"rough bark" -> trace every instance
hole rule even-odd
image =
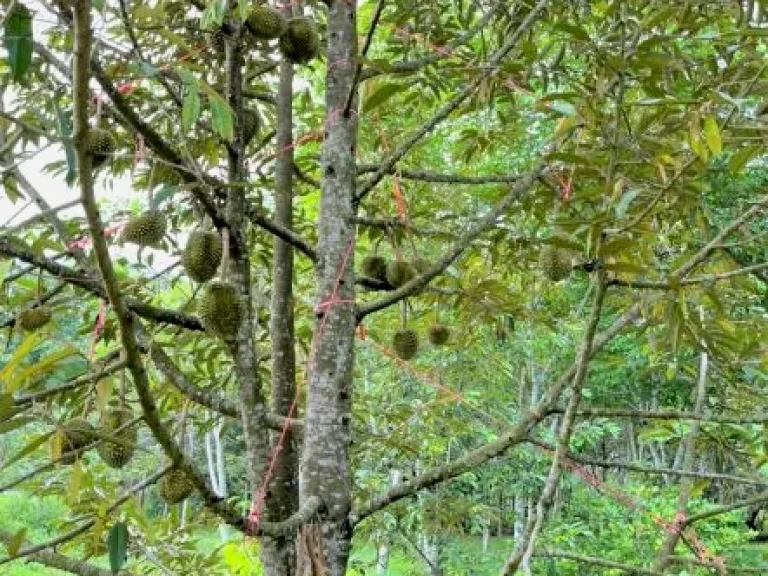
[[[229,226],[230,260],[228,270],[229,279],[239,289],[243,312],[241,323],[231,349],[236,371],[244,438],[246,446],[246,458],[249,480],[254,490],[259,484],[264,474],[268,459],[268,441],[265,433],[266,425],[266,405],[261,386],[257,365],[252,327],[254,315],[252,301],[250,262],[246,240],[246,201],[244,188],[240,186],[229,186],[227,193],[226,215]],[[245,182],[244,147],[242,130],[243,118],[242,76],[243,60],[239,25],[232,21],[233,33],[226,43],[226,71],[227,97],[235,116],[235,139],[228,146],[228,174],[230,184]]]
[[[271,409],[275,414],[292,417],[291,409],[295,395],[295,353],[293,285],[293,246],[276,236],[274,243],[272,271],[273,275],[270,309],[270,326],[272,361],[271,384]],[[277,124],[276,145],[279,152],[275,167],[275,222],[287,229],[292,227],[293,145],[293,119],[292,111],[294,66],[288,59],[281,61],[277,103]],[[294,430],[287,425],[275,434],[273,443],[279,443],[266,501],[265,518],[276,521],[290,517],[298,507],[297,456]],[[262,540],[262,561],[268,576],[292,576],[296,569],[296,549],[293,534],[277,539],[266,537]],[[289,4],[282,9],[289,16],[293,7]]]
[[[350,549],[351,529],[348,516],[351,508],[351,478],[349,455],[355,323],[354,296],[354,251],[355,229],[353,224],[356,171],[355,159],[357,122],[354,114],[343,113],[354,80],[357,51],[356,4],[343,1],[334,1],[329,8],[326,95],[327,115],[322,159],[323,181],[318,229],[317,294],[316,320],[309,369],[309,386],[300,482],[301,502],[314,495],[323,498],[325,507],[319,520],[328,572],[334,576],[344,576]]]

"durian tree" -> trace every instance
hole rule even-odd
[[[765,127],[760,104],[768,89],[763,25],[755,2],[645,1],[299,1],[295,2],[11,0],[2,9],[4,60],[0,156],[7,199],[34,204],[40,212],[23,220],[9,213],[0,232],[9,359],[0,370],[2,431],[30,436],[3,464],[17,475],[0,486],[66,495],[72,518],[62,518],[60,535],[46,542],[27,542],[26,533],[0,530],[7,552],[0,565],[26,559],[76,574],[102,574],[99,556],[124,573],[227,573],[226,564],[190,551],[178,517],[151,518],[133,496],[151,491],[170,506],[195,497],[187,526],[224,524],[257,541],[264,575],[347,574],[354,535],[369,533],[383,515],[407,505],[441,506],[434,496],[535,442],[548,449],[544,481],[534,484],[528,514],[498,571],[529,571],[541,553],[599,567],[612,557],[609,542],[600,548],[604,559],[543,548],[558,489],[577,455],[571,440],[584,417],[685,423],[675,467],[664,471],[680,487],[674,509],[687,518],[704,422],[716,426],[737,420],[756,427],[766,421],[754,396],[764,391],[765,379],[744,390],[745,371],[766,370],[767,197],[764,188],[730,199],[716,183],[763,165]],[[663,359],[650,367],[678,387],[679,411],[638,410],[629,395],[610,394],[611,342],[627,334]],[[452,372],[448,355],[463,348],[487,359],[494,331],[507,316],[539,338],[552,333],[553,347],[526,358],[539,371],[535,394],[485,361]],[[244,496],[224,499],[191,453],[187,432],[230,419],[244,447]],[[372,356],[397,372],[447,374],[449,382],[430,378],[450,400],[427,397],[411,406],[394,391],[373,407],[363,371]],[[439,430],[435,452],[395,450],[366,425],[387,420],[394,409],[420,420],[425,438]],[[670,530],[647,557],[620,558],[612,568],[667,573],[692,540]],[[77,209],[34,187],[23,161],[52,147],[58,155],[48,168],[61,185],[78,191]],[[454,428],[476,408],[483,381],[498,384],[483,410],[494,412],[480,427]],[[109,192],[119,179],[130,180],[137,210],[112,201]],[[768,501],[768,495],[750,493],[698,520]],[[388,486],[391,471],[376,463],[380,454],[415,473]],[[151,263],[164,253],[174,264],[159,271]],[[678,382],[678,370],[697,377]]]

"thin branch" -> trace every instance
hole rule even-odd
[[[663,475],[694,478],[703,480],[722,481],[761,487],[768,486],[768,479],[760,480],[726,474],[687,471],[668,468],[649,467],[622,462],[608,461],[591,458],[569,452],[566,459],[584,466],[592,466],[605,469],[625,470],[644,474]],[[554,445],[529,437],[528,442],[549,452],[555,450]]]
[[[362,201],[374,188],[415,145],[443,121],[447,119],[464,101],[468,99],[483,82],[490,76],[495,73],[498,65],[514,48],[521,37],[532,27],[540,13],[550,1],[548,0],[539,0],[535,7],[531,10],[512,35],[511,34],[500,49],[494,53],[484,67],[482,72],[473,79],[455,96],[448,102],[429,120],[381,163],[380,168],[362,186],[356,197],[357,202]]]
[[[373,313],[388,307],[415,293],[426,286],[433,279],[439,275],[462,255],[472,242],[495,225],[499,217],[512,205],[531,189],[536,182],[538,177],[544,170],[544,164],[522,177],[513,186],[492,211],[477,222],[470,230],[460,237],[441,259],[425,272],[399,288],[391,292],[381,300],[365,304],[358,307],[357,315],[358,321]]]
[[[91,234],[95,256],[107,296],[118,321],[120,338],[128,370],[131,375],[147,425],[171,462],[186,474],[200,493],[207,507],[227,522],[238,528],[243,526],[242,516],[230,507],[212,490],[205,477],[184,454],[162,422],[150,389],[149,379],[141,356],[134,325],[137,321],[127,305],[120,288],[103,232],[104,228],[97,206],[94,193],[91,158],[87,151],[87,140],[89,133],[88,113],[91,40],[91,0],[74,0],[73,110],[74,140],[78,163],[81,197]]]
[[[672,410],[650,411],[627,409],[582,408],[577,413],[578,417],[593,418],[619,418],[671,420],[685,420],[700,421],[709,423],[742,425],[747,424],[758,424],[768,422],[768,414],[758,414],[750,416],[735,416],[707,414],[697,414],[693,412],[688,412]],[[564,407],[554,407],[550,413],[564,413]]]
[[[0,254],[10,255],[41,269],[69,284],[79,287],[102,299],[107,299],[107,293],[103,284],[86,273],[57,263],[54,260],[35,255],[31,250],[18,246],[10,237],[0,236]],[[161,308],[127,297],[125,301],[129,310],[138,316],[156,322],[165,323],[201,332],[203,328],[196,317],[172,310]]]
[[[362,61],[366,56],[371,46],[374,35],[383,11],[386,0],[379,0],[361,52],[361,59],[358,59],[355,72],[346,101],[343,111],[344,116],[348,116],[351,110],[355,96],[357,92],[358,85],[363,67]]]
[[[511,174],[507,175],[503,174],[494,175],[468,176],[458,174],[431,172],[433,171],[406,169],[400,169],[394,166],[389,169],[389,174],[397,173],[400,178],[411,180],[438,183],[445,183],[475,185],[498,184],[512,184],[521,178],[520,174]],[[376,172],[380,166],[373,164],[361,165],[358,169],[358,174],[362,174]]]
[[[55,207],[51,207],[36,214],[23,221],[16,224],[8,229],[7,232],[12,233],[23,230],[33,225],[42,220],[50,219],[49,218],[51,214],[57,214],[62,211],[79,205],[80,199],[78,198]]]
[[[89,374],[75,378],[67,383],[35,393],[30,394],[18,397],[14,399],[14,405],[19,406],[28,406],[47,399],[53,396],[76,389],[88,384],[93,384],[125,368],[126,362],[122,361],[118,361],[105,368],[101,371],[94,374]]]
[[[450,463],[433,468],[410,480],[396,485],[353,510],[350,516],[350,523],[354,525],[391,504],[415,494],[423,489],[440,484],[468,472],[502,454],[512,447],[525,441],[531,429],[545,418],[549,410],[555,403],[564,389],[576,374],[576,362],[562,374],[538,403],[524,413],[514,425],[497,439],[469,452]],[[637,319],[641,310],[641,304],[634,304],[607,329],[596,336],[590,352],[590,357],[594,355],[631,323]]]
[[[38,552],[29,554],[26,559],[41,565],[60,570],[81,576],[116,576],[112,571],[58,553],[45,550]],[[0,528],[0,540],[6,544],[11,543],[14,539],[15,535],[8,531]],[[131,576],[131,572],[121,571],[116,575],[121,576]]]
[[[656,571],[634,566],[627,565],[595,557],[574,554],[569,552],[556,550],[538,550],[533,553],[533,557],[560,559],[572,561],[581,564],[591,565],[614,570],[620,570],[632,575],[640,575],[663,576],[663,573]]]
[[[26,547],[17,552],[13,557],[8,557],[0,558],[0,566],[18,559],[36,554],[70,541],[76,538],[87,531],[96,524],[96,517],[64,534],[43,543]],[[118,508],[127,501],[134,495],[154,483],[174,467],[168,466],[126,491],[103,512],[108,514]]]
[[[762,263],[722,273],[701,275],[696,277],[683,279],[678,284],[667,282],[661,282],[638,280],[626,280],[615,278],[610,280],[609,284],[615,286],[621,286],[640,289],[669,290],[675,289],[679,286],[687,286],[708,283],[713,283],[739,276],[758,273],[768,269],[768,262]]]
[[[571,397],[559,427],[556,446],[548,476],[535,508],[528,517],[523,535],[518,540],[513,551],[503,566],[501,574],[514,574],[522,562],[526,564],[534,550],[545,519],[554,502],[555,495],[564,466],[564,460],[567,456],[570,441],[576,419],[576,413],[582,398],[582,392],[587,375],[598,324],[602,313],[603,303],[607,289],[604,272],[598,272],[595,279],[595,293],[589,318],[576,360],[576,368],[571,387]]]
[[[485,14],[477,24],[463,34],[459,36],[449,43],[442,49],[426,56],[415,60],[396,62],[388,66],[386,70],[380,70],[369,68],[363,71],[360,77],[360,82],[365,81],[383,74],[403,74],[418,71],[432,64],[445,59],[453,55],[456,49],[468,43],[479,33],[486,29],[491,20],[503,7],[507,6],[506,0],[502,0],[495,3],[493,7]]]

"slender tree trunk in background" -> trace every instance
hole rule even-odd
[[[350,550],[351,530],[348,517],[351,507],[351,476],[348,449],[351,441],[351,403],[356,321],[354,302],[354,270],[356,150],[357,121],[354,113],[344,114],[346,103],[353,86],[357,54],[356,3],[337,0],[330,3],[328,15],[328,42],[326,88],[326,121],[322,160],[323,180],[318,228],[316,283],[316,318],[309,369],[309,385],[300,478],[301,504],[314,495],[320,497],[326,506],[320,515],[319,524],[328,571],[333,576],[344,576]]]
[[[392,535],[389,532],[382,535],[377,547],[377,563],[376,574],[384,575],[388,573]],[[390,472],[390,487],[393,487],[401,483],[402,479],[402,472],[397,469],[392,469]]]
[[[263,432],[266,428],[266,405],[258,371],[253,334],[254,317],[250,259],[247,244],[246,198],[245,193],[246,172],[244,163],[242,74],[243,64],[239,22],[234,19],[231,23],[233,37],[225,40],[226,58],[226,83],[227,99],[234,113],[235,127],[235,138],[228,146],[228,180],[231,185],[226,192],[226,215],[229,226],[229,246],[230,262],[227,270],[228,278],[238,289],[243,313],[235,339],[230,345],[239,387],[239,405],[246,449],[246,467],[251,496],[264,477],[269,454],[268,435]]]
[[[482,551],[484,555],[487,554],[490,540],[490,536],[491,532],[490,527],[490,520],[483,522],[482,539]]]
[[[293,403],[296,387],[295,333],[293,289],[293,247],[285,241],[274,238],[272,293],[270,307],[270,325],[272,368],[271,379],[271,409],[274,413],[287,416]],[[287,228],[293,227],[293,116],[292,111],[294,66],[289,60],[283,58],[281,62],[277,102],[277,127],[276,142],[278,153],[275,170],[275,222]],[[273,445],[281,442],[267,494],[265,520],[278,521],[286,519],[298,509],[297,456],[296,440],[292,429],[288,428],[283,438],[280,431],[273,433]],[[292,576],[296,571],[296,549],[294,535],[279,538],[262,537],[262,560],[269,576]],[[281,9],[289,18],[293,10],[293,3],[287,3]]]

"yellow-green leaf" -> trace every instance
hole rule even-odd
[[[704,124],[704,134],[708,148],[716,157],[722,153],[722,140],[716,117],[712,115],[705,117]]]
[[[26,538],[27,530],[26,526],[18,531],[8,543],[7,546],[7,552],[10,557],[15,557],[20,550]]]

